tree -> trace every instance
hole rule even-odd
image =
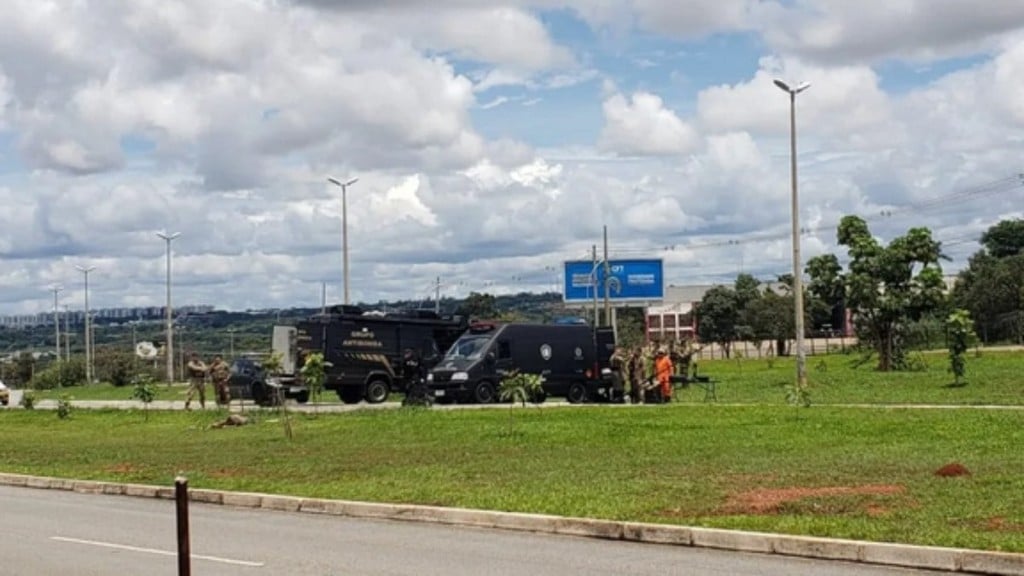
[[[492,318],[498,315],[498,311],[496,305],[496,300],[493,295],[484,293],[471,292],[458,309],[457,314],[470,318]]]
[[[318,406],[321,398],[321,394],[326,378],[326,367],[331,364],[325,361],[323,353],[318,352],[307,355],[303,365],[300,370],[303,380],[308,387],[314,403],[314,412],[318,412]]]
[[[715,286],[705,293],[698,307],[698,322],[697,327],[698,335],[703,341],[718,343],[722,348],[727,358],[730,356],[731,342],[736,339],[736,327],[739,316],[736,292],[727,286]]]
[[[776,357],[786,354],[785,345],[787,340],[795,335],[794,302],[791,295],[780,295],[769,287],[764,292],[761,298],[751,304],[750,317],[755,337],[758,341],[774,341]]]
[[[838,226],[838,243],[847,247],[850,260],[848,272],[844,276],[848,304],[854,313],[854,319],[859,338],[873,346],[879,357],[878,369],[882,371],[905,368],[901,337],[906,324],[938,308],[944,301],[944,285],[939,261],[943,256],[940,243],[932,239],[930,230],[926,228],[912,228],[904,235],[893,239],[888,246],[882,246],[871,234],[865,221],[858,216],[845,216]]]
[[[1024,242],[1024,220],[1000,221],[982,235],[983,248],[969,259],[968,267],[960,272],[952,292],[952,299],[955,306],[967,310],[974,322],[975,330],[984,342],[1007,340],[1024,342],[1024,253],[1019,251]]]
[[[748,274],[739,274],[734,284],[734,290],[736,297],[737,314],[736,335],[738,339],[748,341],[760,340],[756,336],[754,315],[761,299],[760,286],[760,281]]]
[[[966,371],[965,354],[971,344],[974,334],[971,327],[972,323],[968,312],[958,308],[947,318],[948,344],[949,350],[950,370],[954,375],[954,386],[960,386],[964,384],[962,379]]]
[[[806,289],[810,295],[809,304],[813,327],[820,328],[823,324],[827,324],[836,329],[843,329],[845,322],[845,294],[846,288],[841,266],[835,254],[826,254],[814,257],[808,260],[805,271],[811,279]]]
[[[988,254],[996,258],[1003,258],[1020,254],[1024,248],[1024,219],[1014,219],[1012,220],[1002,220],[988,229],[981,237],[981,243]]]

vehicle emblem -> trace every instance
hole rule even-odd
[[[549,344],[543,344],[540,348],[541,357],[545,360],[550,360],[552,354],[552,350]]]

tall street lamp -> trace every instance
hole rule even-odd
[[[166,347],[165,351],[166,359],[167,385],[173,384],[174,379],[173,336],[172,306],[171,291],[171,242],[180,236],[180,233],[167,234],[165,233],[157,233],[157,236],[164,240],[166,244],[166,304],[165,308],[166,314]]]
[[[349,294],[349,273],[348,254],[347,231],[347,188],[357,182],[359,178],[353,178],[344,182],[333,177],[328,177],[328,182],[340,187],[342,190],[342,240],[343,262],[343,282],[344,286],[343,295],[343,302],[346,306],[350,303]]]
[[[92,341],[91,320],[89,302],[89,273],[95,269],[94,265],[86,267],[76,265],[75,268],[84,274],[84,295],[85,317],[85,342],[86,364],[86,383],[90,385],[93,381],[92,362],[93,358],[92,351]]]
[[[809,83],[805,82],[793,87],[779,79],[775,79],[774,84],[789,94],[790,105],[791,175],[792,249],[794,309],[797,363],[796,374],[796,382],[798,389],[804,389],[806,385],[806,360],[804,346],[804,314],[800,244],[796,143],[796,134],[795,113],[796,95],[810,87]]]
[[[60,362],[61,358],[60,329],[60,321],[58,307],[58,294],[65,289],[58,285],[54,285],[50,289],[53,293],[53,315],[55,327],[55,352],[57,362]]]

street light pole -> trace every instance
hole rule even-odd
[[[84,295],[85,317],[85,344],[86,366],[86,383],[91,384],[93,380],[92,363],[92,342],[91,319],[89,303],[89,282],[88,284],[89,273],[96,268],[92,266],[86,267],[76,265],[75,268],[84,274]]]
[[[796,369],[796,382],[798,389],[803,390],[806,386],[806,360],[804,346],[804,312],[800,244],[799,210],[798,195],[795,110],[796,108],[796,95],[810,87],[810,84],[806,82],[794,87],[779,79],[774,79],[775,85],[789,94],[790,106],[791,182],[792,243],[794,311],[797,364]]]
[[[167,234],[165,233],[157,233],[157,236],[163,239],[166,244],[166,346],[165,354],[166,358],[167,384],[173,384],[174,372],[173,341],[173,330],[171,288],[171,242],[176,238],[180,236],[180,233]]]
[[[342,188],[342,240],[343,262],[343,302],[346,306],[350,303],[349,294],[349,274],[348,253],[347,230],[347,188],[357,182],[359,178],[353,178],[345,182],[343,182],[333,177],[327,177],[329,182]]]
[[[53,313],[55,328],[55,347],[56,359],[59,364],[61,357],[60,330],[60,321],[58,307],[58,296],[61,291],[63,291],[63,286],[55,285],[49,289],[53,292]]]

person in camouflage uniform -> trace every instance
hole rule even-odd
[[[209,372],[214,388],[216,403],[220,406],[227,406],[230,402],[230,391],[229,387],[230,373],[230,367],[221,355],[216,355],[209,367]]]
[[[198,392],[201,408],[205,408],[205,402],[206,380],[208,369],[207,365],[200,359],[197,353],[194,352],[190,354],[190,359],[186,366],[186,371],[190,382],[186,398],[185,407],[186,411],[190,409],[190,404],[195,394]]]
[[[627,371],[630,388],[630,399],[633,404],[640,404],[643,400],[643,395],[642,391],[644,376],[644,367],[641,347],[637,346],[631,352],[627,361]]]

